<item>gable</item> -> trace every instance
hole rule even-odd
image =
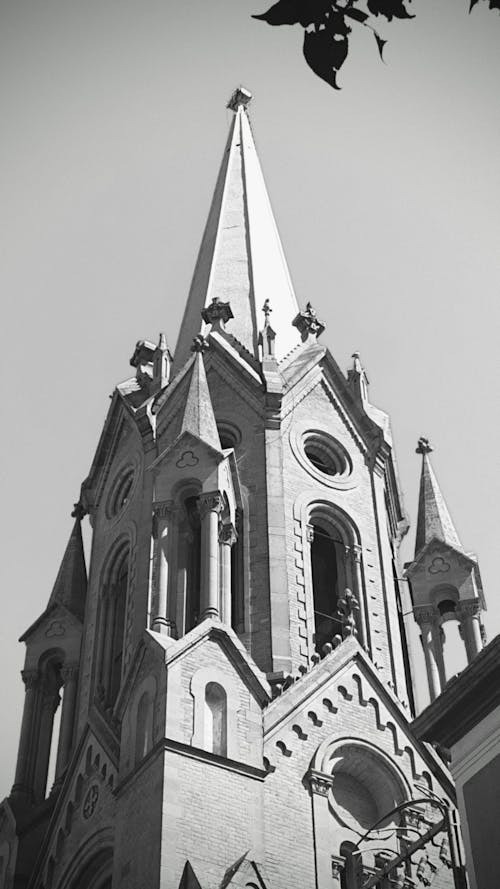
[[[304,770],[318,765],[318,752],[322,744],[349,737],[374,747],[395,764],[409,786],[416,782],[425,785],[432,791],[440,786],[453,797],[453,788],[448,771],[433,751],[416,739],[412,732],[409,720],[398,701],[380,682],[371,663],[366,657],[347,654],[337,671],[332,664],[346,644],[344,643],[279,699],[270,706],[264,716],[265,743],[264,753],[271,766],[278,770],[284,758],[294,757],[299,760]]]

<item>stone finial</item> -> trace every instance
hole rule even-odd
[[[417,444],[416,453],[423,455],[431,453],[433,449],[428,439],[424,437],[420,437]]]
[[[227,322],[234,317],[229,302],[222,302],[216,295],[212,300],[211,304],[203,309],[201,312],[202,318],[205,323],[211,325],[212,329],[217,330],[224,330]]]
[[[360,358],[360,353],[356,350],[352,355],[353,362],[352,367],[348,369],[347,374],[348,382],[358,399],[363,403],[368,402],[368,388],[369,382]]]
[[[258,343],[262,350],[262,362],[275,361],[275,345],[276,333],[270,323],[270,315],[273,311],[270,305],[269,299],[266,299],[262,308],[264,315],[264,326],[259,334]]]
[[[155,389],[159,390],[165,387],[169,382],[171,374],[172,362],[172,356],[168,347],[165,335],[162,331],[159,336],[159,342],[153,354],[153,371],[152,378]]]
[[[81,522],[86,515],[87,515],[87,511],[80,500],[72,506],[74,506],[70,516]]]
[[[191,347],[191,351],[197,353],[204,353],[209,347],[207,340],[200,334],[194,337],[193,342]]]
[[[299,331],[303,342],[316,340],[325,330],[325,324],[318,319],[317,314],[312,306],[311,302],[307,302],[305,311],[299,313],[294,319],[292,323]]]
[[[239,107],[247,108],[251,101],[253,95],[247,90],[240,86],[233,93],[226,107],[230,110],[237,112]]]

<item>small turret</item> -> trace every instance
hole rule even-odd
[[[421,637],[425,657],[431,701],[439,694],[447,680],[444,652],[444,635],[443,624],[450,620],[458,620],[469,663],[483,647],[483,632],[480,616],[485,604],[477,561],[474,555],[464,551],[430,462],[431,446],[427,438],[420,437],[416,450],[422,460],[415,553],[413,561],[406,566],[406,574],[411,584],[414,616],[421,629]]]

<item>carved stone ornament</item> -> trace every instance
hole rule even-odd
[[[309,785],[312,793],[320,796],[327,797],[333,783],[333,777],[324,774],[311,771],[308,776]]]
[[[218,491],[205,494],[201,494],[199,498],[200,513],[202,518],[210,511],[220,513],[222,512],[224,505],[222,496]]]
[[[79,670],[79,666],[76,664],[70,663],[72,664],[65,664],[61,669],[61,677],[65,686],[69,683],[77,681]]]
[[[87,820],[92,817],[95,811],[99,797],[99,789],[97,784],[93,784],[89,789],[86,795],[83,805],[83,817]]]
[[[46,638],[64,636],[66,631],[64,626],[62,622],[55,620],[50,623],[45,633]]]
[[[154,503],[154,517],[157,519],[164,519],[168,518],[171,514],[174,508],[175,504],[174,500],[170,499],[162,502]]]
[[[230,523],[224,523],[220,525],[219,534],[219,542],[231,546],[235,543],[237,539],[237,535],[234,526]]]
[[[342,625],[342,632],[343,638],[350,636],[357,636],[355,613],[359,611],[359,605],[356,597],[350,589],[346,588],[343,597],[339,600],[337,612],[339,615]]]
[[[431,606],[418,606],[414,608],[414,617],[416,621],[419,625],[426,624],[431,624],[435,622],[438,616],[436,609]]]
[[[292,323],[299,331],[304,342],[309,339],[319,337],[325,329],[324,323],[319,320],[316,312],[313,308],[311,303],[308,301],[305,311],[299,313],[295,318]]]
[[[224,325],[231,319],[234,317],[229,302],[222,302],[218,297],[214,297],[210,305],[202,310],[201,314],[204,322],[211,325],[213,327],[222,327],[224,330]]]
[[[433,574],[445,573],[449,572],[451,567],[449,562],[445,561],[443,557],[439,556],[435,556],[432,561],[428,569],[428,573]]]
[[[23,682],[24,682],[26,691],[31,689],[35,689],[39,686],[40,680],[40,675],[38,670],[23,670],[21,674]]]
[[[340,882],[344,868],[344,862],[336,859],[332,859],[332,869],[331,873],[332,879]]]
[[[189,467],[194,467],[199,463],[199,459],[192,450],[187,450],[182,453],[180,457],[176,462],[177,468],[181,469]]]
[[[469,601],[460,603],[457,611],[460,618],[473,617],[479,614],[481,609],[480,604],[478,600]]]

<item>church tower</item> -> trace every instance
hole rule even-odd
[[[346,376],[324,344],[325,327],[311,303],[296,300],[257,156],[248,113],[250,94],[240,87],[229,100],[233,117],[173,358],[163,333],[156,343],[139,340],[131,360],[135,375],[116,387],[96,453],[75,510],[75,524],[48,607],[26,633],[25,702],[15,783],[0,811],[0,871],[5,889],[305,889],[355,889],[465,886],[450,776],[440,756],[412,735],[413,694],[404,623],[412,607],[399,564],[399,545],[407,529],[388,417],[370,402],[367,377],[357,352]],[[445,601],[475,600],[480,593],[473,563],[449,537],[432,542],[427,513],[419,522],[419,556],[426,566],[444,558],[463,572]],[[412,567],[409,571],[416,608],[440,608],[440,600]],[[62,705],[54,782],[46,781],[57,707]],[[80,524],[86,515],[93,531],[87,583]],[[425,491],[438,491],[427,468]]]

